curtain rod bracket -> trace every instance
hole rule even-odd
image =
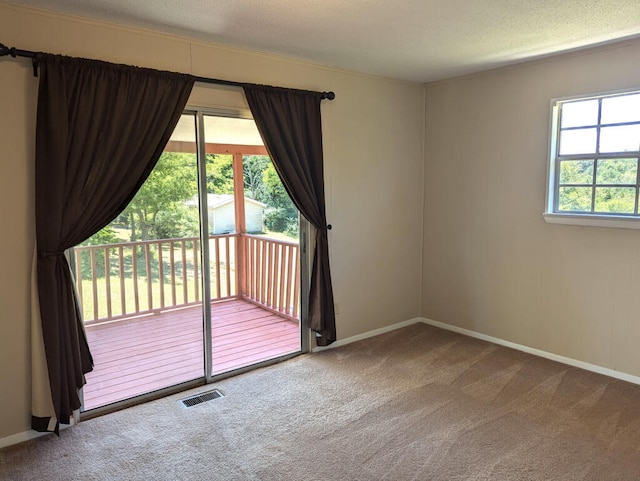
[[[36,53],[34,52],[17,49],[14,47],[9,47],[1,43],[0,44],[0,57],[9,56],[13,58],[22,57],[31,58],[32,62],[34,77],[38,77],[38,69],[39,65],[36,57]]]

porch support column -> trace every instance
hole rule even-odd
[[[246,275],[246,248],[245,244],[246,240],[246,224],[244,198],[243,153],[233,153],[233,160],[234,197],[235,211],[235,222],[238,235],[236,247],[236,274],[237,292],[239,297],[245,296],[247,292]]]

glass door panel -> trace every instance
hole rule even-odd
[[[205,115],[204,120],[204,133],[207,164],[207,188],[212,305],[211,314],[212,346],[212,376],[300,351],[299,294],[299,255],[297,237],[288,237],[285,231],[297,236],[297,211],[288,212],[290,218],[282,218],[282,206],[274,204],[282,198],[273,195],[276,190],[288,198],[274,170],[253,120]],[[266,229],[269,219],[277,219],[279,232]]]
[[[201,248],[199,239],[197,165],[194,114],[184,114],[152,173],[126,209],[107,227],[74,249],[75,273],[87,334],[95,365],[94,371],[87,375],[87,383],[83,390],[84,411],[203,377],[203,346],[201,268]]]

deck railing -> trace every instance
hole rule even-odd
[[[201,287],[200,242],[198,238],[183,238],[76,247],[74,253],[76,281],[85,323],[101,322],[150,313],[165,309],[198,304],[202,299]],[[289,318],[297,318],[299,314],[299,269],[297,244],[253,235],[228,234],[209,236],[211,301],[242,297]]]
[[[299,318],[299,295],[300,273],[298,244],[290,242],[276,241],[261,236],[243,235],[244,253],[244,278],[246,282],[242,289],[244,298],[292,318]]]

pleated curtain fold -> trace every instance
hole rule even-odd
[[[309,298],[309,327],[317,334],[316,343],[321,346],[329,345],[336,340],[335,312],[329,260],[328,230],[325,206],[324,172],[321,117],[320,106],[323,93],[256,85],[244,85],[244,90],[250,109],[274,166],[287,192],[300,212],[316,229]]]
[[[59,424],[69,424],[73,415],[80,407],[79,389],[85,384],[84,374],[92,370],[93,362],[86,337],[72,274],[65,255],[66,250],[79,244],[109,224],[129,203],[155,166],[183,111],[194,83],[193,76],[95,61],[39,53],[36,59],[40,67],[36,136],[36,242],[34,296],[37,300],[33,315],[34,382],[50,384],[34,389],[32,428],[41,431],[58,431]]]

